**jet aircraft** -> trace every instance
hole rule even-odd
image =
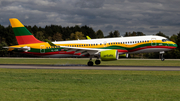
[[[10,22],[14,32],[18,45],[3,47],[9,49],[9,51],[13,51],[12,50],[27,54],[30,54],[38,56],[51,57],[62,57],[83,56],[88,56],[90,59],[87,64],[89,66],[93,66],[94,64],[92,60],[92,58],[96,58],[95,63],[96,65],[100,65],[101,61],[105,61],[118,60],[119,55],[122,54],[141,53],[154,52],[158,52],[162,53],[162,55],[161,60],[164,61],[164,59],[163,55],[164,51],[168,51],[173,49],[177,47],[177,44],[171,41],[164,37],[154,35],[144,36],[124,37],[109,38],[93,39],[87,38],[91,40],[79,40],[65,41],[45,42],[39,40],[34,37],[26,28],[17,18],[9,18]]]

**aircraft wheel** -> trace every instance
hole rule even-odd
[[[93,66],[94,63],[91,61],[90,61],[86,64],[89,66]]]
[[[100,60],[96,60],[95,63],[97,65],[98,65],[102,62]]]
[[[165,59],[166,58],[161,58],[161,61],[164,61]]]

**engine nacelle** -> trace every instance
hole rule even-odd
[[[119,57],[118,52],[117,50],[109,50],[105,51],[101,51],[100,56],[102,61],[107,61],[114,60],[118,60]]]

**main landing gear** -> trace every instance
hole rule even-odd
[[[92,57],[90,57],[90,59],[87,64],[89,66],[93,66],[94,64],[92,60]],[[96,65],[99,65],[101,62],[98,57],[97,60],[95,62]]]
[[[86,64],[89,66],[93,66],[94,64],[91,60]]]
[[[102,62],[100,60],[96,60],[95,63],[97,65],[98,65]]]
[[[165,59],[163,56],[163,54],[166,52],[162,51],[160,53],[161,57],[161,61],[164,61]]]

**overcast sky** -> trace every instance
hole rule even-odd
[[[17,18],[25,25],[29,25],[33,26],[35,25],[43,27],[47,25],[55,24],[58,25],[62,25],[63,27],[70,26],[80,25],[81,26],[86,25],[93,28],[96,31],[100,29],[107,35],[111,31],[118,30],[122,36],[126,33],[124,32],[140,31],[146,34],[155,34],[160,31],[167,35],[177,34],[180,30],[180,0],[0,0],[0,24],[5,26],[9,25],[9,18]]]

